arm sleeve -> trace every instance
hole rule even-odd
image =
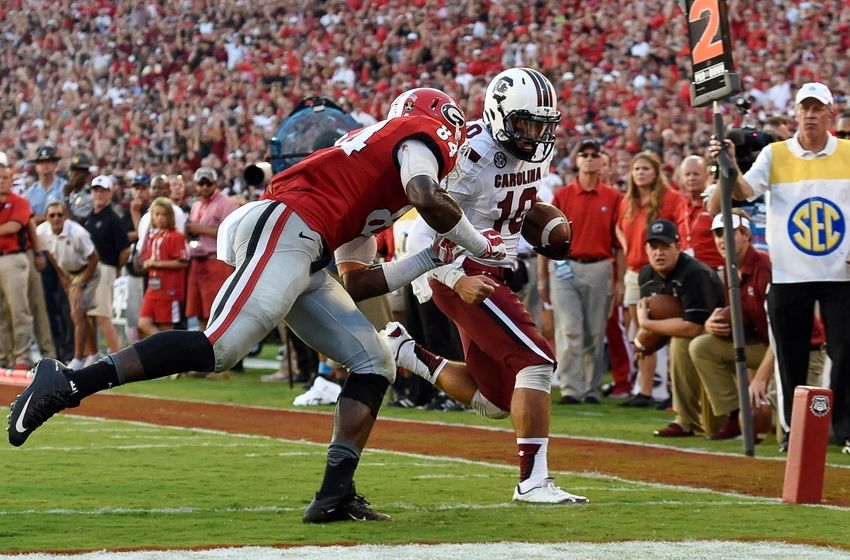
[[[408,233],[406,248],[408,254],[417,252],[433,244],[437,234],[424,220],[421,216],[416,218]]]
[[[645,265],[638,273],[639,294],[641,298],[647,297],[653,294],[653,283],[650,282],[651,276],[651,269],[649,265]]]
[[[180,232],[181,234],[185,232],[185,228],[187,220],[187,216],[185,212],[180,207],[173,203],[172,205],[174,211],[175,221],[175,227],[176,231]]]
[[[377,250],[377,242],[375,236],[367,236],[369,237],[360,236],[342,245],[335,250],[334,257],[337,263],[346,262],[352,262],[362,264],[366,266],[371,265],[374,261]]]
[[[408,233],[406,248],[408,254],[414,253],[432,245],[436,237],[436,233],[421,217],[417,217],[415,220]],[[423,274],[411,282],[411,285],[415,296],[420,303],[425,303],[431,299],[432,292],[428,282],[429,278],[429,274]]]
[[[140,217],[137,231],[138,235],[137,245],[139,248],[139,253],[143,254],[146,248],[148,238],[150,219],[150,213],[149,211]]]
[[[722,302],[718,305],[716,289],[716,284],[709,278],[704,277],[702,270],[696,269],[687,276],[682,283],[683,287],[687,287],[682,294],[681,300],[683,311],[683,319],[696,324],[703,325],[715,307],[722,307]],[[713,272],[704,271],[705,274],[713,274]]]
[[[121,221],[116,217],[111,226],[112,227],[113,239],[117,251],[119,252],[129,247],[130,243],[127,234]]]
[[[87,258],[93,253],[95,252],[95,247],[93,242],[91,236],[87,230],[81,226],[78,228],[74,228],[83,231],[78,233],[79,245],[82,255]],[[85,232],[83,235],[82,232]]]
[[[753,190],[753,195],[746,200],[753,201],[765,192],[769,188],[770,173],[772,158],[772,146],[768,144],[759,154],[750,169],[744,174],[744,178]]]
[[[33,213],[28,202],[25,198],[21,197],[15,201],[9,220],[17,222],[26,227],[30,217]]]
[[[184,235],[177,230],[174,230],[168,237],[169,244],[168,247],[168,256],[163,260],[188,260],[186,245],[186,239]]]
[[[439,164],[434,154],[423,142],[413,139],[407,139],[401,143],[396,154],[396,159],[399,163],[399,168],[402,186],[406,187],[411,178],[421,175],[425,175],[431,178],[438,183]]]

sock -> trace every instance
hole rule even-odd
[[[152,379],[164,377],[176,373],[181,373],[190,371],[207,372],[215,371],[215,355],[213,347],[208,338],[200,331],[190,331],[172,330],[157,333],[133,345],[143,368],[145,379]]]
[[[525,493],[533,488],[541,485],[548,476],[547,451],[548,447],[548,437],[544,438],[517,438],[518,453],[520,460],[520,480],[519,487],[521,492]]]
[[[111,357],[107,356],[91,365],[79,370],[69,370],[65,372],[65,377],[76,385],[81,397],[85,397],[94,393],[117,386],[122,384],[115,366]]]
[[[316,497],[319,499],[330,496],[347,495],[353,487],[353,475],[360,460],[360,452],[354,447],[347,444],[334,442],[329,445],[326,467],[321,487]]]
[[[735,409],[729,413],[729,419],[732,420],[737,420],[739,416],[739,409]]]
[[[433,385],[435,385],[438,377],[442,370],[448,362],[445,358],[435,355],[414,341],[412,344],[406,343],[399,348],[397,360],[397,365],[423,378]]]

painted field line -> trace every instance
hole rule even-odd
[[[725,491],[720,491],[708,488],[668,484],[655,482],[633,480],[597,472],[579,472],[560,470],[553,470],[553,474],[578,478],[582,477],[605,481],[613,481],[625,486],[643,487],[692,493],[721,495],[736,500],[745,500],[763,504],[782,504],[781,500],[777,498],[761,497]],[[426,465],[436,462],[444,462],[473,465],[506,471],[515,471],[517,466],[470,459],[446,456],[427,455],[372,447],[368,449],[369,464],[376,466],[388,465],[376,457],[373,461],[372,453],[385,453],[391,455],[418,459]],[[136,421],[112,420],[87,418],[91,420],[102,422],[122,422],[143,427],[188,432],[197,432],[231,438],[290,443],[325,449],[327,444],[300,440],[287,440],[262,435],[233,433],[219,430],[166,426]],[[840,511],[850,511],[850,508],[838,506],[817,505],[803,505],[799,507],[819,507],[833,509]]]
[[[686,448],[662,444],[596,436],[582,436],[552,432],[549,436],[575,441],[588,441],[646,448],[661,449],[691,454],[742,458],[742,453],[719,451],[708,448]],[[257,405],[224,403],[199,399],[190,399],[182,398],[178,400],[195,403],[227,407],[235,409],[244,408],[276,412],[284,411],[294,413],[313,415],[332,416],[334,411],[311,410],[307,408],[291,409]],[[389,417],[381,417],[381,420],[386,421],[434,426],[456,427],[502,433],[514,433],[513,428],[464,424],[434,420],[419,420]],[[101,396],[119,396],[171,401],[177,399],[142,393],[115,393],[103,392]],[[785,457],[770,457],[756,456],[753,460],[785,462]],[[850,464],[831,462],[827,461],[827,466],[844,469],[850,469]]]
[[[727,560],[731,558],[745,558],[759,560],[797,560],[801,559],[834,560],[849,560],[850,554],[837,549],[775,542],[695,541],[659,542],[630,541],[626,542],[592,543],[566,542],[544,544],[515,542],[463,544],[412,544],[404,545],[312,546],[285,548],[251,547],[192,550],[139,551],[123,552],[94,552],[77,555],[29,554],[22,556],[0,555],[0,560],[133,560],[396,560],[431,560],[435,558],[463,558],[467,560],[491,560],[495,558],[521,558],[525,560],[583,560],[587,559],[618,560],[625,558],[651,558],[655,560],[677,560],[684,558],[699,560]]]
[[[15,510],[0,510],[0,516],[10,516],[27,515],[83,517],[110,515],[202,515],[220,513],[282,513],[303,512],[303,506],[296,507],[256,505],[252,506],[224,508],[205,508],[189,506],[176,507],[140,508],[105,507],[92,509],[52,508],[41,510],[37,509]],[[548,505],[534,506],[509,501],[494,503],[455,502],[438,504],[426,507],[405,502],[391,501],[386,504],[393,508],[408,512],[454,511],[479,510],[515,510],[519,513],[529,507],[553,507]],[[681,500],[650,500],[641,502],[641,506],[698,506],[703,509],[711,507],[760,507],[766,504],[748,500],[697,501]],[[635,502],[619,501],[592,502],[594,509],[633,506]],[[583,507],[574,505],[566,505],[558,507],[570,508]]]

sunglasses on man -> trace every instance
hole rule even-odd
[[[577,155],[582,158],[586,158],[597,159],[601,157],[601,154],[598,152],[579,152]]]

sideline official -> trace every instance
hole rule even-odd
[[[827,352],[832,361],[831,386],[834,395],[833,430],[837,442],[850,440],[850,332],[845,323],[850,311],[850,233],[847,228],[850,215],[850,141],[835,138],[828,131],[835,117],[832,93],[824,84],[811,82],[803,85],[797,93],[795,101],[795,116],[799,131],[788,140],[771,144],[763,149],[746,175],[739,175],[732,191],[732,198],[751,200],[765,192],[769,192],[767,208],[767,240],[772,263],[772,284],[768,296],[768,311],[779,369],[780,383],[779,401],[780,419],[786,434],[781,449],[786,450],[795,387],[806,382],[815,301],[819,301],[827,338]],[[711,156],[717,156],[721,144],[713,140],[710,146]],[[734,150],[728,140],[725,148],[734,162]]]

